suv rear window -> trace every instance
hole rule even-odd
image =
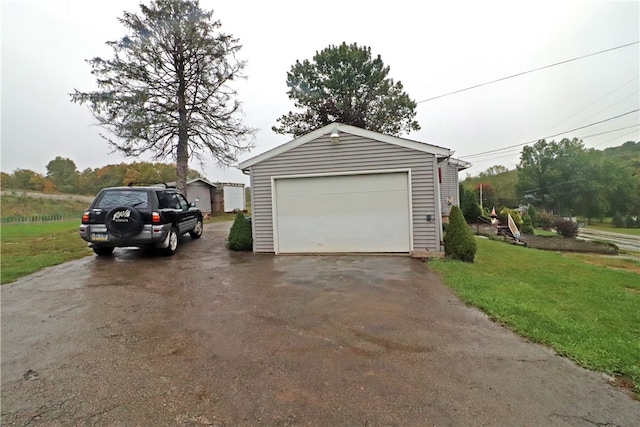
[[[148,193],[147,191],[125,190],[110,190],[104,192],[101,197],[97,202],[95,206],[97,208],[110,208],[120,206],[127,206],[141,208],[145,208],[149,207]]]

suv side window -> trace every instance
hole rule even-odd
[[[185,198],[182,194],[176,193],[175,195],[178,203],[179,205],[179,209],[185,211],[189,209],[189,204]]]
[[[165,191],[158,191],[157,194],[159,205],[159,209],[171,209],[175,206],[173,206],[173,202],[174,202],[171,196],[173,196],[171,194]]]
[[[178,193],[172,192],[168,192],[164,191],[166,192],[161,192],[162,196],[159,195],[159,200],[165,200],[162,202],[160,202],[160,206],[166,206],[166,208],[182,210],[181,201]]]

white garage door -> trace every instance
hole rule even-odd
[[[362,252],[409,252],[411,248],[409,186],[408,172],[293,178],[281,178],[274,180],[276,251],[282,253]]]

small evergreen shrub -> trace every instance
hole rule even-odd
[[[560,219],[556,219],[554,226],[560,235],[566,238],[575,238],[578,233],[578,224],[572,221],[568,220]]]
[[[528,214],[531,220],[531,223],[533,227],[538,226],[537,219],[537,213],[535,208],[533,205],[529,205],[527,214]],[[524,222],[524,217],[523,220]]]
[[[625,223],[625,218],[618,212],[616,212],[612,219],[612,222],[615,227],[620,228],[624,228],[626,224]]]
[[[522,234],[531,235],[535,234],[534,233],[534,229],[531,216],[529,214],[525,214],[523,218],[523,224],[521,228],[521,230]]]
[[[546,231],[547,231],[551,230],[554,226],[555,221],[555,217],[553,215],[546,213],[541,213],[537,214],[537,222],[539,227]]]
[[[236,216],[230,231],[228,241],[228,248],[235,251],[250,251],[253,249],[252,230],[251,225],[243,213],[239,212]]]
[[[476,243],[474,237],[465,220],[461,209],[457,206],[453,206],[449,216],[449,224],[447,227],[447,232],[444,237],[445,254],[449,258],[459,260],[466,262],[473,262],[477,249]]]

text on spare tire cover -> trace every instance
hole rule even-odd
[[[118,211],[113,214],[113,221],[118,222],[128,222],[129,219],[131,215],[131,211],[132,210],[128,209],[126,210]]]

